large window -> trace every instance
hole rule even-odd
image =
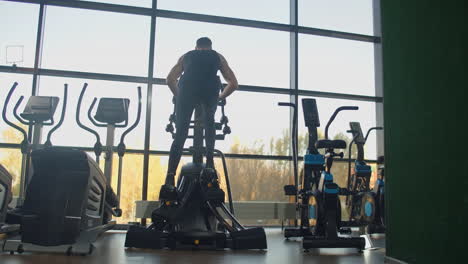
[[[146,76],[148,71],[148,60],[150,17],[95,11],[58,7],[47,7],[47,16],[45,28],[43,57],[42,62],[43,68],[91,72],[120,74],[125,75]]]
[[[247,201],[289,201],[282,191],[283,185],[293,183],[290,136],[292,120],[291,109],[278,106],[278,102],[289,102],[308,97],[316,98],[321,123],[320,132],[322,137],[328,119],[337,107],[345,105],[359,106],[359,110],[340,113],[330,128],[330,137],[351,141],[348,122],[359,121],[364,133],[369,128],[383,123],[381,82],[380,63],[381,58],[375,57],[380,46],[380,36],[374,36],[373,0],[351,1],[338,1],[298,0],[298,25],[290,24],[291,0],[268,1],[188,0],[120,0],[44,1],[43,5],[0,0],[0,91],[1,107],[9,89],[15,80],[19,85],[8,107],[7,117],[14,121],[12,110],[20,95],[28,97],[35,91],[40,95],[57,96],[62,98],[56,113],[56,122],[60,114],[64,83],[68,84],[69,94],[65,121],[52,137],[52,141],[56,146],[93,147],[95,140],[94,136],[78,127],[75,118],[78,97],[85,82],[89,84],[80,114],[84,123],[91,126],[87,118],[87,111],[94,97],[124,97],[130,99],[129,124],[135,120],[137,106],[137,85],[142,87],[142,109],[140,123],[126,138],[126,147],[134,152],[125,154],[122,181],[122,207],[125,215],[119,222],[134,221],[135,201],[140,199],[146,190],[150,201],[157,199],[167,168],[167,155],[173,138],[165,131],[169,116],[173,112],[172,95],[167,86],[161,84],[171,69],[182,55],[193,49],[198,38],[206,36],[212,39],[214,49],[225,57],[238,78],[241,87],[227,100],[226,111],[232,131],[224,140],[216,142],[216,148],[228,154],[227,165],[230,175],[234,200]],[[5,163],[15,176],[15,184],[20,171],[19,143],[22,139],[21,134],[0,121],[0,162]],[[371,160],[377,159],[377,149],[382,152],[382,132],[372,132],[365,147],[365,158]],[[298,103],[299,115],[300,156],[306,151],[307,135],[302,114],[302,104]],[[347,174],[347,162],[337,162],[334,168],[335,178],[340,186],[344,186]],[[117,158],[114,165],[112,186],[117,189]],[[216,157],[216,165],[223,179],[221,160]],[[192,158],[184,155],[179,169]],[[115,136],[116,146],[123,130],[118,129]],[[105,129],[99,128],[102,144],[105,137]],[[43,17],[43,30],[39,31],[39,17]],[[50,127],[43,130],[43,143]],[[143,180],[148,181],[148,189],[143,190]],[[189,138],[186,143],[187,148],[193,142]],[[153,3],[157,3],[156,10],[151,10]],[[293,40],[297,37],[297,50]],[[221,116],[218,108],[216,120]]]

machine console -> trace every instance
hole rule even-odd
[[[104,123],[111,124],[117,124],[128,121],[128,109],[130,100],[126,98],[100,98],[96,113],[94,117],[97,121]]]
[[[306,127],[320,127],[320,123],[318,113],[317,107],[315,99],[305,98],[302,101],[303,111],[304,115],[304,119]]]
[[[365,140],[363,135],[361,127],[359,122],[350,122],[351,134],[352,132],[353,138],[356,138],[355,141],[356,144],[365,144]]]
[[[52,119],[59,101],[59,97],[41,96],[31,96],[28,101],[23,111],[20,116],[25,119],[32,122],[44,122]]]

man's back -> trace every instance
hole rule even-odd
[[[219,80],[217,76],[217,73],[220,68],[220,58],[217,52],[213,50],[193,50],[186,53],[183,57],[183,74],[180,80],[179,86],[183,87],[187,89],[207,89],[212,91],[219,88]]]

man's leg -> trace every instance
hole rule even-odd
[[[191,118],[194,108],[195,104],[193,99],[188,95],[182,93],[177,97],[176,108],[176,132],[174,140],[171,146],[169,158],[168,169],[165,184],[170,185],[175,185],[175,181],[174,179],[177,168],[180,161],[183,149],[188,133]]]
[[[210,98],[203,103],[204,113],[205,114],[204,119],[205,133],[206,155],[206,168],[214,168],[213,151],[214,153],[215,141],[216,132],[215,125],[215,121],[214,119],[218,101],[218,97],[216,94],[216,97]]]

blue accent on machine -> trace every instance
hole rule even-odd
[[[322,171],[322,176],[325,182],[333,182],[333,175],[331,173],[324,171],[323,173]]]
[[[379,186],[383,186],[384,185],[384,181],[381,179],[377,179],[377,185]]]
[[[372,216],[373,211],[373,207],[372,203],[367,201],[365,204],[365,209],[364,207],[365,211],[364,209],[365,212],[365,215],[368,217]]]
[[[357,162],[356,161],[355,168],[356,173],[370,173],[372,172],[371,167],[371,166],[363,164],[360,164]]]
[[[304,157],[304,163],[310,165],[322,165],[325,163],[325,159],[323,155],[319,154],[306,154]]]
[[[314,205],[310,205],[309,208],[309,219],[315,219],[317,218],[316,213],[316,209]]]

